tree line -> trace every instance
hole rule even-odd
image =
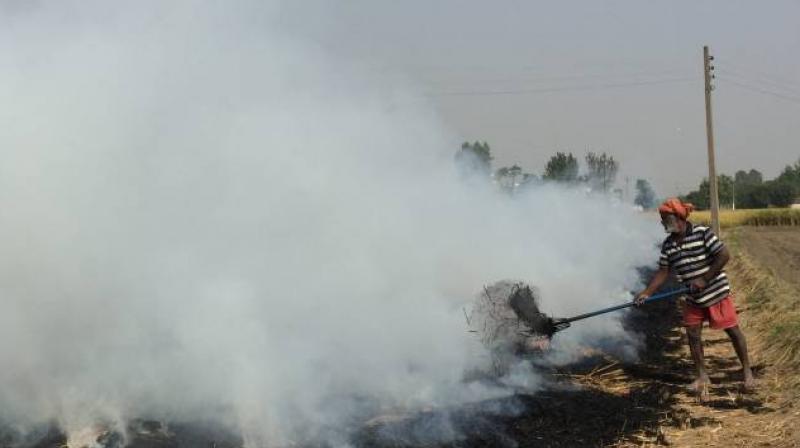
[[[584,170],[577,157],[570,152],[556,152],[547,162],[540,176],[526,171],[517,164],[493,169],[492,164],[491,146],[485,141],[463,142],[455,158],[460,171],[466,178],[491,179],[502,189],[510,193],[532,186],[548,183],[583,186],[595,192],[612,193],[622,197],[622,190],[614,188],[619,168],[619,162],[605,152],[600,153],[590,152],[584,157]],[[733,176],[723,174],[718,176],[718,192],[721,208],[751,208],[786,207],[800,199],[800,159],[792,165],[788,165],[776,178],[765,181],[761,172],[754,169],[737,171]],[[646,210],[655,207],[659,200],[649,181],[638,177],[634,183],[635,195],[633,202]],[[707,177],[700,182],[698,188],[680,197],[687,202],[691,202],[699,209],[709,209],[710,187]]]
[[[622,197],[622,189],[614,188],[619,168],[619,162],[605,152],[600,153],[592,152],[587,153],[584,158],[585,169],[581,171],[581,162],[570,152],[556,152],[547,162],[541,176],[524,171],[519,165],[505,166],[493,170],[491,149],[488,143],[483,140],[473,142],[464,142],[455,157],[458,167],[465,178],[491,178],[503,190],[511,193],[530,186],[552,183],[574,186],[584,186],[593,192],[612,193]],[[635,184],[636,192],[635,203],[645,208],[652,208],[656,201],[655,193],[647,179],[637,179]]]
[[[776,178],[765,181],[761,172],[752,168],[748,171],[740,170],[735,173],[733,177],[725,174],[717,176],[720,207],[727,208],[753,208],[786,207],[794,203],[800,196],[800,159],[793,164],[787,166]],[[710,185],[708,179],[704,178],[696,189],[683,196],[682,199],[693,203],[698,209],[709,209]]]

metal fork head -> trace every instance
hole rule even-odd
[[[553,319],[552,322],[552,326],[553,328],[551,336],[557,332],[558,332],[570,327],[570,322],[560,319]]]

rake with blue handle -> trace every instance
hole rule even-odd
[[[557,332],[570,327],[571,323],[577,321],[618,310],[634,306],[636,302],[627,302],[622,304],[605,308],[595,311],[566,318],[546,318],[546,320],[540,321],[540,324],[536,326],[541,328],[532,328],[537,333],[544,334],[551,338]],[[689,287],[684,287],[653,295],[644,300],[643,304],[651,303],[672,298],[690,291]]]

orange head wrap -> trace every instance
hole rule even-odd
[[[680,218],[685,220],[694,209],[694,206],[690,203],[683,203],[680,199],[676,198],[670,198],[663,203],[658,209],[660,213],[667,213],[676,215]]]

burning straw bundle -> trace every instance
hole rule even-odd
[[[491,350],[495,367],[507,364],[510,358],[541,350],[547,346],[549,336],[541,330],[550,320],[538,310],[538,291],[525,283],[504,280],[485,287],[482,293],[477,296],[471,312],[467,316],[467,322],[472,332],[477,333],[482,343]]]

